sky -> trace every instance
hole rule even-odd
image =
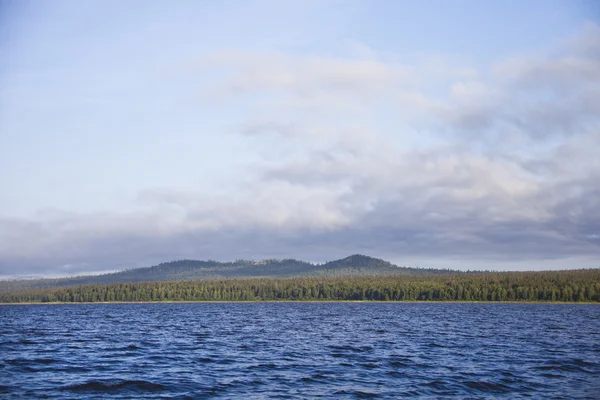
[[[0,0],[0,276],[64,276],[134,268],[182,258],[219,260],[289,258],[320,262],[359,253],[383,258],[399,265],[459,269],[532,270],[600,267],[600,7],[594,0],[427,0],[379,0],[61,1]]]

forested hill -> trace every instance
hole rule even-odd
[[[62,288],[32,289],[9,293],[0,293],[0,303],[63,302],[106,302],[125,301],[132,302],[149,301],[153,302],[172,301],[316,301],[334,301],[475,301],[600,302],[600,269],[583,270],[524,272],[479,273],[412,275],[403,276],[339,278],[335,277],[263,278],[156,282],[137,282],[74,286]]]
[[[428,274],[456,274],[458,271],[434,269],[399,267],[385,260],[357,254],[345,258],[321,264],[317,264],[291,259],[271,259],[259,261],[243,260],[228,262],[189,260],[183,260],[167,262],[151,267],[132,269],[114,273],[92,276],[83,276],[55,279],[40,279],[0,281],[0,293],[4,293],[37,288],[53,288],[70,286],[136,282],[163,281],[206,280],[212,279],[264,277],[275,278],[300,277],[331,277],[342,278],[368,276],[408,276]]]

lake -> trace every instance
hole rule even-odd
[[[439,303],[157,303],[143,304],[0,305],[0,398],[206,398],[396,398],[400,397],[459,398],[600,398],[600,305]]]

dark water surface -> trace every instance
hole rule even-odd
[[[0,306],[0,398],[220,398],[396,398],[400,397],[459,398],[600,398],[600,305],[416,303],[172,303],[168,304],[10,305]]]

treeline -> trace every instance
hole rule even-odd
[[[287,300],[303,301],[336,300],[399,301],[485,301],[600,302],[600,268],[585,270],[530,272],[480,273],[466,273],[454,275],[446,275],[338,278],[232,279],[207,281],[139,282],[78,286],[53,289],[40,289],[0,294],[0,302],[9,303],[38,302],[111,302],[122,301],[131,302],[154,301],[254,301]]]
[[[131,269],[118,272],[92,276],[81,276],[66,278],[0,281],[0,293],[4,293],[37,289],[48,290],[52,288],[67,287],[79,285],[97,285],[129,282],[211,280],[226,279],[314,277],[349,278],[367,276],[397,276],[443,274],[448,275],[461,273],[457,271],[406,267],[399,267],[384,260],[363,255],[357,254],[345,258],[321,264],[317,264],[291,259],[269,259],[260,261],[244,260],[238,260],[231,262],[188,260],[181,260],[162,263],[151,267]]]

